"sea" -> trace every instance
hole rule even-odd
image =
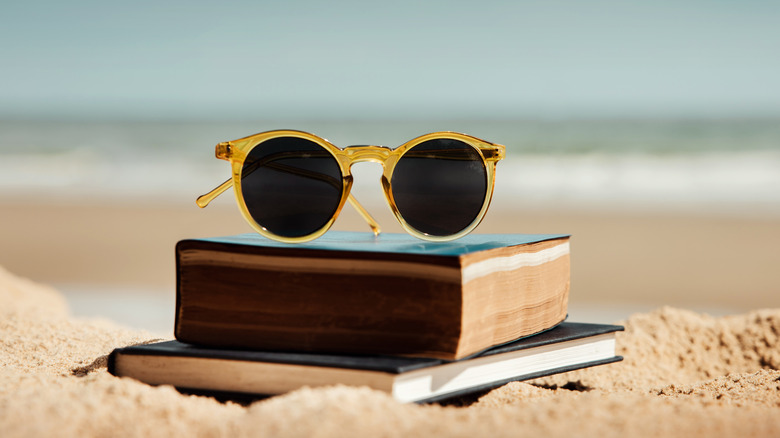
[[[295,129],[313,132],[339,146],[370,144],[394,147],[421,134],[436,131],[459,131],[507,146],[507,158],[498,165],[493,208],[536,205],[569,208],[661,209],[728,214],[780,215],[780,118],[701,119],[578,119],[502,120],[339,120],[259,120],[237,121],[213,120],[0,120],[0,198],[34,202],[188,202],[229,178],[228,164],[213,157],[215,143],[273,129]],[[356,188],[368,184],[377,185],[381,170],[361,168],[367,162],[354,168]]]

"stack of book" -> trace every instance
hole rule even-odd
[[[568,235],[473,234],[451,242],[425,242],[407,235],[333,232],[306,244],[283,244],[254,234],[180,241],[176,248],[177,284],[175,340],[116,349],[109,357],[109,371],[114,375],[131,377],[154,385],[169,384],[188,392],[251,396],[279,394],[304,386],[363,385],[386,391],[402,402],[433,401],[499,386],[510,381],[523,380],[621,360],[615,353],[615,334],[621,326],[565,322],[571,274]]]

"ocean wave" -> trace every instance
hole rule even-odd
[[[534,204],[585,207],[693,209],[709,207],[730,211],[747,206],[780,212],[780,124],[772,120],[569,121],[565,120],[529,121],[417,121],[333,122],[290,121],[173,123],[0,121],[0,198],[26,199],[32,202],[73,202],[83,200],[106,202],[189,202],[230,177],[229,165],[213,158],[214,143],[268,129],[290,127],[316,132],[343,146],[354,143],[396,145],[425,132],[446,129],[466,132],[507,145],[507,158],[498,165],[494,205],[504,209]],[[379,187],[380,167],[363,162],[354,167],[356,190]],[[380,192],[374,192],[367,202],[385,203]]]
[[[502,209],[533,204],[579,207],[608,206],[619,208],[651,207],[671,209],[709,207],[728,209],[750,206],[780,212],[780,152],[770,151],[662,155],[636,154],[515,154],[498,164],[493,205]],[[77,150],[59,154],[18,154],[0,159],[0,191],[4,198],[69,202],[84,200],[107,202],[192,202],[197,195],[204,193],[228,178],[230,173],[228,164],[214,159],[184,159],[173,154],[157,154],[152,160],[145,157],[124,157],[119,161]],[[355,191],[378,190],[382,166],[362,162],[353,168]],[[375,200],[362,201],[368,204],[385,202],[378,193]]]
[[[519,198],[535,201],[563,202],[570,201],[612,202],[627,205],[639,205],[650,202],[657,205],[668,204],[763,204],[780,206],[780,152],[767,151],[751,152],[682,154],[660,156],[637,154],[595,154],[580,156],[548,156],[536,155],[522,156],[499,165],[496,187],[496,197]]]

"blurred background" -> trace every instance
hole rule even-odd
[[[667,304],[718,315],[780,305],[780,32],[780,3],[767,1],[539,1],[430,1],[426,2],[308,1],[140,1],[123,3],[79,0],[14,2],[3,6],[0,24],[0,267],[64,291],[76,315],[108,317],[129,325],[164,333],[172,332],[175,275],[173,246],[179,239],[249,232],[230,191],[202,211],[193,200],[229,177],[228,164],[213,158],[214,144],[270,129],[291,128],[313,132],[338,145],[375,144],[394,147],[423,133],[441,130],[460,131],[508,146],[507,159],[499,164],[494,201],[478,233],[572,233],[571,319],[610,321]],[[388,232],[400,232],[381,195],[378,165],[362,164],[355,167],[355,193]],[[345,209],[335,228],[368,231],[355,212]]]

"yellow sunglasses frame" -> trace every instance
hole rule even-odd
[[[505,146],[489,142],[469,135],[453,132],[434,132],[417,137],[394,149],[383,146],[351,146],[341,149],[325,139],[307,132],[292,130],[275,130],[256,134],[236,140],[219,143],[215,149],[216,157],[230,162],[232,170],[232,177],[211,191],[197,198],[196,204],[203,209],[214,199],[232,186],[242,215],[255,231],[270,239],[287,243],[300,243],[313,240],[323,235],[334,223],[347,200],[360,214],[371,228],[376,236],[381,232],[380,226],[362,205],[350,193],[353,181],[351,165],[361,162],[379,162],[383,167],[381,182],[386,199],[394,215],[406,232],[420,239],[430,241],[450,241],[466,235],[478,226],[484,217],[492,199],[497,162],[505,157]],[[340,168],[343,182],[341,200],[333,215],[322,228],[306,236],[294,237],[279,236],[271,232],[255,221],[249,212],[242,195],[241,177],[244,161],[251,150],[266,141],[277,137],[295,137],[312,141],[327,150],[336,160]],[[393,198],[390,181],[396,165],[406,152],[418,144],[435,139],[453,139],[461,141],[473,147],[481,156],[487,173],[487,192],[481,210],[472,223],[456,234],[444,236],[436,236],[420,232],[407,223],[398,209]]]

